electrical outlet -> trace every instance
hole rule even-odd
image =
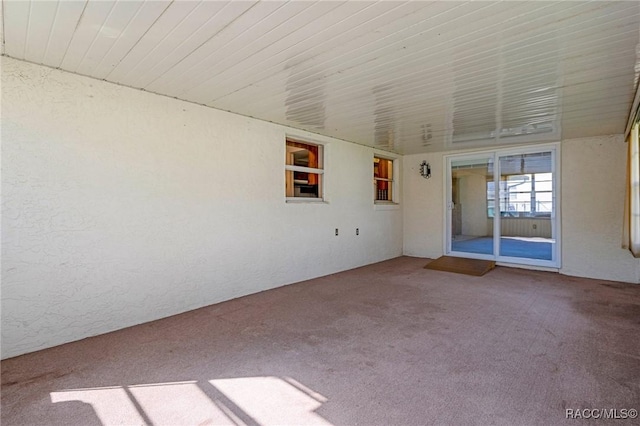
[[[359,235],[359,228],[356,228],[356,235]]]
[[[537,224],[533,224],[532,227],[535,231],[537,228]]]
[[[335,236],[338,236],[339,235],[339,231],[338,228],[335,228]]]

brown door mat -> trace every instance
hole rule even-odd
[[[495,267],[495,261],[463,258],[457,257],[443,256],[429,263],[423,268],[428,269],[444,271],[464,274],[476,276],[481,276],[483,275]]]

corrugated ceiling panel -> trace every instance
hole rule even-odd
[[[60,67],[75,73],[87,54],[92,55],[90,49],[99,35],[109,17],[116,6],[116,1],[89,1],[78,23],[72,38],[68,46]]]
[[[122,79],[122,83],[136,87],[143,87],[148,88],[149,84],[162,77],[172,73],[175,68],[179,69],[183,62],[189,62],[196,51],[214,37],[222,32],[236,19],[252,8],[255,4],[251,2],[202,2],[182,21],[176,27],[163,41],[161,45],[144,59],[148,62],[141,64],[135,76],[131,74],[126,78]],[[159,93],[169,93],[163,90]],[[151,68],[147,64],[152,64]]]
[[[430,67],[445,68],[441,70],[436,70],[431,76],[441,77],[443,72],[450,71],[451,57],[447,50],[436,41],[435,48],[429,46],[428,50],[424,50],[417,53],[406,50],[409,40],[405,43],[394,43],[399,46],[394,50],[390,50],[393,56],[384,59],[376,58],[378,64],[366,59],[360,69],[352,68],[346,71],[339,71],[338,67],[332,74],[337,76],[331,87],[346,97],[352,98],[352,93],[360,88],[366,89],[388,80],[391,76],[396,80],[407,77],[412,72],[417,80],[424,81],[424,69]],[[298,96],[305,96],[307,91],[311,92],[317,90],[316,85],[323,85],[329,74],[328,69],[320,67],[315,73],[305,73],[306,83],[301,83],[300,79],[296,79],[296,75],[280,75],[272,77],[273,82],[265,81],[252,85],[248,93],[237,93],[233,95],[235,103],[228,102],[227,99],[217,99],[214,103],[222,102],[228,108],[234,108],[236,103],[242,104],[255,97],[255,91],[259,91],[262,96],[260,98],[267,102],[271,93],[276,94],[281,86],[285,84],[290,87],[304,86],[302,90],[298,90]],[[273,105],[265,105],[264,110],[272,111]],[[410,68],[411,61],[415,61],[418,57],[419,63]],[[258,104],[252,103],[252,107],[257,108]],[[426,40],[427,36],[418,32]],[[469,28],[469,32],[473,32],[473,28]],[[473,46],[470,51],[476,51]],[[479,24],[480,29],[485,25]],[[255,110],[258,114],[263,111]],[[402,24],[399,28],[406,27]],[[347,66],[338,64],[335,66]],[[420,27],[413,30],[418,31]],[[291,102],[296,100],[290,98]],[[284,84],[281,80],[286,80]],[[415,14],[411,17],[416,18]]]
[[[143,1],[137,1],[117,2],[111,10],[109,15],[95,37],[91,45],[77,66],[76,72],[85,75],[93,75],[94,70],[111,50],[117,40],[121,40],[124,33],[131,21],[138,13],[143,5]]]
[[[300,10],[293,23],[288,19],[280,22],[275,21],[278,25],[262,37],[256,38],[247,33],[248,40],[244,42],[237,38],[234,44],[229,43],[226,47],[229,53],[219,52],[209,55],[197,69],[192,70],[188,74],[194,77],[186,79],[187,85],[183,84],[179,95],[191,98],[198,102],[206,103],[215,97],[213,89],[222,87],[218,82],[225,71],[248,67],[261,57],[265,57],[278,48],[283,39],[288,44],[287,37],[294,35],[300,37],[300,29],[307,29],[312,24],[319,21],[330,12],[344,3],[338,2],[318,2],[314,4],[306,3],[305,8]],[[204,72],[201,68],[205,68]]]
[[[198,8],[198,2],[172,2],[151,27],[147,28],[140,38],[127,54],[106,77],[110,80],[121,83],[131,74],[138,74],[155,66],[185,40],[191,33],[208,19],[209,15]],[[210,7],[217,9],[225,6],[223,2],[212,2]],[[200,23],[193,20],[202,19]]]
[[[45,55],[52,28],[57,12],[59,5],[59,1],[50,1],[38,4],[38,7],[31,7],[29,17],[29,29],[26,42],[24,58],[29,61],[37,63],[42,63]]]
[[[403,153],[460,148],[550,138],[587,136],[622,131],[640,68],[637,46],[640,39],[640,2],[383,2],[183,1],[24,1],[4,0],[2,21],[6,55],[245,114]]]
[[[87,4],[85,1],[59,1],[49,37],[42,62],[43,64],[54,67],[59,67],[61,64],[77,26]]]
[[[80,72],[91,75],[97,78],[105,78],[111,73],[120,62],[134,47],[159,18],[164,13],[171,3],[170,1],[146,0],[138,9],[125,26],[121,29],[119,34],[111,44],[101,60],[91,66],[87,64]],[[109,37],[115,32],[117,27],[109,29]]]
[[[322,53],[330,51],[357,37],[376,31],[386,22],[395,21],[411,16],[429,3],[423,2],[402,3],[388,2],[371,4],[367,2],[349,2],[323,16],[324,20],[317,20],[301,28],[289,37],[282,40],[284,42],[267,47],[263,53],[252,57],[245,63],[240,64],[240,69],[233,68],[215,76],[209,76],[205,88],[206,98],[200,98],[204,103],[220,98],[250,85],[259,84],[263,79],[283,71],[289,72],[300,67],[307,61]]]
[[[175,83],[181,81],[186,72],[199,64],[212,52],[216,51],[244,33],[257,24],[267,19],[270,15],[283,6],[283,2],[259,2],[254,4],[243,2],[232,2],[215,17],[216,21],[213,26],[210,22],[206,29],[214,27],[215,31],[209,31],[204,40],[193,43],[193,47],[188,47],[190,54],[162,73],[156,73],[153,79],[146,79],[142,82],[142,86],[151,91],[171,94],[175,94]]]
[[[19,59],[24,59],[27,41],[27,36],[29,29],[29,19],[31,7],[31,2],[17,2],[3,2],[3,9],[5,48],[5,53],[10,56]]]

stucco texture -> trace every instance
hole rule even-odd
[[[623,228],[627,146],[621,135],[603,137],[565,140],[562,144],[562,217],[563,241],[563,267],[561,272],[570,275],[639,283],[639,272],[640,260],[634,258],[628,250],[622,248],[622,232]]]
[[[381,211],[373,209],[373,149],[28,63],[2,57],[2,358],[8,357],[149,321],[252,293],[396,257],[402,254],[402,207]],[[284,171],[286,134],[325,143],[326,203],[286,203]]]
[[[565,140],[561,142],[559,149],[561,153],[561,190],[559,195],[561,211],[562,262],[558,272],[568,275],[636,283],[640,282],[640,260],[633,258],[629,251],[622,248],[622,239],[626,160],[626,144],[621,135]],[[444,156],[454,152],[444,152],[403,156],[404,188],[404,251],[405,255],[437,258],[443,254],[445,225],[444,192]],[[425,180],[418,174],[418,165],[424,160],[430,162],[433,172],[431,179]]]

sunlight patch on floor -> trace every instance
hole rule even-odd
[[[145,421],[136,408],[123,387],[111,387],[109,388],[99,388],[71,390],[56,392],[51,392],[50,396],[53,403],[74,402],[80,402],[91,405],[97,416],[104,425],[114,425],[118,424],[135,425],[144,425]]]
[[[285,424],[331,426],[329,422],[314,412],[328,399],[292,378],[264,377],[244,377],[211,380],[202,382],[190,381],[93,388],[63,390],[50,393],[52,403],[61,403],[80,402],[90,405],[102,425],[114,425],[131,424],[140,425],[151,424],[155,426],[168,425],[245,425],[249,423],[267,426]],[[74,405],[69,404],[70,416],[73,416]]]
[[[248,378],[238,378],[211,380],[210,383],[220,390],[240,408],[260,424],[265,425],[283,424],[300,425],[319,425],[326,426],[331,424],[321,417],[313,412],[321,406],[321,402],[283,380],[276,377],[250,377]]]

